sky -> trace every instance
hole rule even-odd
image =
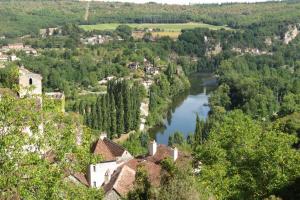
[[[153,2],[161,3],[174,4],[194,4],[198,3],[202,4],[209,3],[222,3],[239,2],[248,3],[261,2],[268,1],[266,0],[106,0],[104,1],[111,2],[115,1],[122,2],[126,2],[141,3],[145,3],[150,1]]]

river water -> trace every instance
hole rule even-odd
[[[214,76],[210,74],[195,74],[189,77],[191,84],[190,90],[178,96],[174,97],[173,102],[168,111],[167,116],[164,120],[163,125],[157,126],[149,130],[153,138],[155,138],[157,143],[162,144],[168,144],[168,139],[170,135],[174,134],[174,132],[178,131],[184,134],[185,138],[190,134],[194,132],[196,124],[196,115],[198,114],[201,119],[206,119],[210,110],[208,105],[208,101],[209,93],[215,88],[217,84],[216,80]]]

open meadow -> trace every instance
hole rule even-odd
[[[214,30],[218,30],[222,28],[226,29],[230,29],[228,27],[224,26],[216,26],[208,24],[202,23],[196,23],[193,22],[189,23],[152,23],[144,23],[140,24],[136,23],[129,23],[125,25],[127,25],[134,29],[140,29],[138,30],[145,29],[160,29],[161,31],[170,32],[179,32],[184,29],[205,28],[211,29]],[[121,24],[119,23],[102,23],[104,24],[88,25],[81,25],[80,27],[87,31],[96,30],[114,30]]]
[[[191,22],[189,23],[144,23],[140,24],[136,23],[131,23],[125,24],[136,30],[140,30],[138,31],[134,31],[133,33],[133,37],[136,38],[142,38],[144,33],[139,31],[147,29],[152,29],[152,34],[154,37],[158,37],[169,36],[170,38],[177,39],[180,34],[182,30],[186,29],[203,28],[207,28],[213,30],[218,30],[223,28],[228,30],[231,29],[225,26],[216,26],[208,24],[203,23],[199,23]],[[83,25],[79,26],[82,28],[86,31],[99,30],[103,31],[106,30],[114,30],[120,25],[122,24],[118,23],[102,23],[104,24],[88,25]]]

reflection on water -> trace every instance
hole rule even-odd
[[[205,119],[207,118],[210,109],[208,105],[208,96],[211,91],[216,87],[216,79],[210,74],[197,74],[190,77],[191,86],[190,90],[174,98],[171,106],[167,113],[167,116],[165,120],[163,125],[155,127],[149,131],[153,138],[155,138],[158,143],[163,144],[167,144],[169,136],[175,132],[179,131],[183,133],[185,137],[194,132],[195,128],[196,115],[198,114],[200,118]]]

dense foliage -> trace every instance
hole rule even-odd
[[[150,89],[149,94],[149,106],[150,114],[147,119],[148,124],[151,126],[156,124],[162,122],[166,114],[165,111],[168,107],[170,102],[175,96],[181,92],[183,92],[189,88],[190,86],[189,82],[187,78],[184,74],[176,74],[176,71],[175,66],[169,65],[166,71],[165,70],[165,74],[161,74],[156,80],[156,84],[153,84]]]
[[[27,34],[37,35],[40,28],[54,27],[68,23],[87,24],[119,22],[122,23],[179,23],[194,21],[200,21],[211,24],[220,25],[228,25],[235,28],[242,28],[249,27],[257,29],[266,33],[270,33],[274,32],[274,22],[280,22],[284,21],[295,22],[299,19],[299,2],[295,1],[290,1],[281,3],[275,2],[255,4],[233,4],[213,5],[195,5],[191,6],[159,4],[152,3],[146,4],[116,3],[90,2],[90,7],[87,20],[85,19],[87,2],[69,1],[36,1],[32,0],[14,1],[9,0],[0,2],[0,16],[1,20],[0,29],[0,35],[4,34],[9,37],[26,35]]]
[[[295,136],[289,135],[270,129],[266,128],[264,124],[253,120],[240,111],[235,111],[225,115],[219,123],[215,123],[209,134],[207,141],[196,149],[195,154],[195,159],[202,162],[201,170],[199,180],[202,184],[211,189],[218,199],[261,199],[267,197],[286,185],[293,183],[300,174],[300,152],[291,146],[298,140]]]
[[[10,96],[2,96],[0,103],[0,110],[1,120],[0,124],[1,130],[0,139],[0,199],[22,198],[29,199],[88,199],[101,198],[102,194],[102,190],[97,190],[89,189],[81,185],[77,185],[67,180],[68,173],[85,170],[86,166],[91,162],[99,162],[100,158],[94,158],[90,153],[91,133],[85,130],[82,136],[83,146],[76,146],[76,136],[79,127],[80,130],[80,121],[76,115],[69,114],[64,116],[61,112],[53,112],[54,105],[43,98],[44,108],[39,110],[35,99],[17,99]],[[52,160],[47,152],[50,148],[56,159]],[[29,135],[23,132],[29,129],[34,137]],[[73,158],[71,163],[70,161],[71,156]]]
[[[85,124],[94,129],[104,131],[108,133],[109,138],[119,137],[122,133],[127,133],[132,130],[138,130],[140,123],[140,109],[141,101],[144,94],[145,96],[144,88],[135,82],[131,86],[128,81],[109,81],[107,89],[107,94],[99,95],[96,100],[96,102],[84,101],[86,100],[77,101],[73,106],[73,111],[78,112],[84,116]]]

